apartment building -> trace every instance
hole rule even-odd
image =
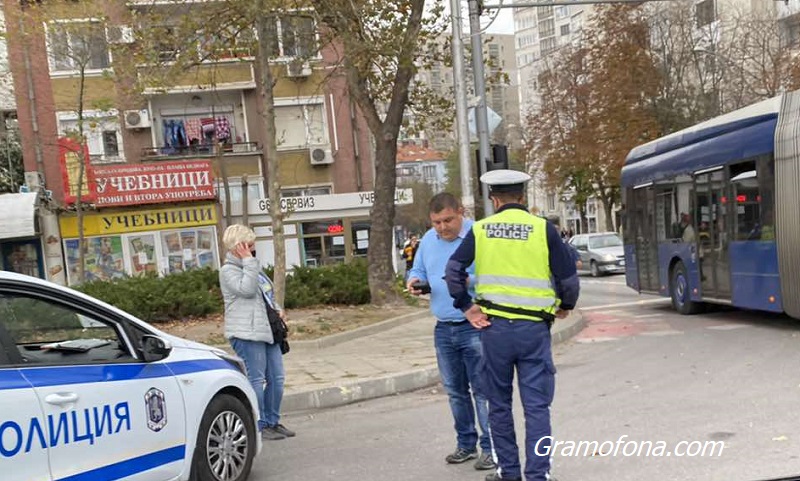
[[[522,129],[520,121],[518,78],[514,53],[514,35],[492,34],[485,36],[483,56],[487,65],[486,76],[490,79],[501,79],[507,76],[507,81],[493,82],[487,83],[487,106],[501,121],[491,137],[491,142],[506,145],[511,149],[522,148]],[[454,89],[453,67],[442,64],[438,64],[429,69],[418,72],[415,80],[431,88],[437,94],[452,98]],[[451,130],[443,132],[430,130],[407,135],[401,140],[412,141],[422,145],[426,140],[432,148],[441,152],[450,152],[456,148],[455,124]],[[470,56],[468,51],[465,60],[466,80],[469,104],[474,98],[474,79]],[[408,113],[408,121],[413,123],[413,113]],[[447,42],[449,38],[442,36],[442,43]],[[472,142],[477,142],[477,137],[473,135]],[[469,43],[466,34],[465,41]]]
[[[247,221],[257,230],[260,257],[265,264],[271,263],[272,235],[263,186],[263,147],[266,142],[262,108],[255,86],[259,80],[255,64],[253,29],[240,30],[227,48],[203,53],[205,34],[189,39],[175,37],[185,15],[202,16],[204,2],[181,5],[165,2],[111,0],[94,4],[98,13],[90,15],[78,8],[49,9],[46,20],[29,12],[15,0],[5,0],[3,6],[9,21],[9,57],[16,93],[28,189],[48,193],[48,208],[58,213],[58,226],[45,236],[47,270],[67,272],[67,283],[75,278],[78,259],[78,223],[73,205],[78,191],[77,172],[83,160],[89,184],[82,189],[83,201],[92,203],[83,217],[86,240],[86,279],[109,279],[152,272],[167,274],[204,266],[219,267],[223,253],[218,240],[223,227],[233,222]],[[338,59],[332,48],[320,45],[314,18],[300,11],[280,16],[273,26],[275,119],[278,132],[278,164],[281,193],[288,204],[306,206],[302,216],[287,215],[286,225],[288,266],[315,264],[323,258],[345,261],[367,252],[356,248],[356,228],[360,240],[369,230],[368,210],[344,207],[340,212],[334,196],[373,190],[373,168],[367,126],[354,108],[343,78],[330,73]],[[161,9],[161,34],[146,45],[137,20],[155,9]],[[178,72],[170,72],[169,65],[190,54],[202,56]],[[88,148],[88,160],[70,137],[82,129]],[[314,203],[332,205],[330,210],[314,211]],[[318,224],[338,227],[320,233]],[[141,61],[142,50],[149,55],[150,63]]]

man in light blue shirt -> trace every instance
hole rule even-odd
[[[479,387],[479,365],[482,353],[480,332],[467,321],[462,311],[455,308],[444,279],[446,264],[471,229],[473,222],[463,217],[464,210],[459,200],[450,193],[440,193],[431,199],[429,212],[433,227],[422,238],[408,277],[407,287],[410,294],[419,295],[423,292],[415,286],[427,283],[430,287],[431,312],[437,320],[434,335],[438,365],[442,382],[448,395],[457,437],[457,449],[444,459],[450,464],[458,464],[477,458],[474,469],[487,470],[495,468],[491,450],[488,426],[488,404]],[[474,265],[467,269],[468,274],[474,277]],[[475,422],[476,414],[481,433],[479,438]],[[480,444],[482,454],[478,454],[476,444]]]

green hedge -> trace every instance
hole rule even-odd
[[[152,276],[120,279],[113,281],[94,281],[75,288],[126,311],[147,322],[159,322],[222,312],[222,302],[217,271],[208,268],[170,275],[162,278]],[[316,268],[306,267],[295,267],[293,273],[287,277],[285,308],[298,308],[324,304],[339,305],[362,305],[370,302],[366,262],[357,262]],[[266,272],[270,277],[273,271],[270,267]]]

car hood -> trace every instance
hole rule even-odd
[[[615,247],[607,247],[601,248],[591,249],[592,252],[602,255],[613,255],[619,257],[624,255],[624,250],[623,246],[617,246]]]

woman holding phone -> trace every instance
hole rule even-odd
[[[267,440],[279,440],[296,435],[280,423],[280,409],[284,388],[285,373],[280,345],[274,341],[267,309],[273,309],[285,320],[284,310],[275,302],[272,282],[264,273],[259,261],[255,256],[255,234],[252,229],[240,224],[228,226],[223,235],[223,243],[228,252],[219,274],[224,304],[224,333],[237,355],[244,360],[248,377],[258,397],[260,418],[258,422],[263,438]]]

